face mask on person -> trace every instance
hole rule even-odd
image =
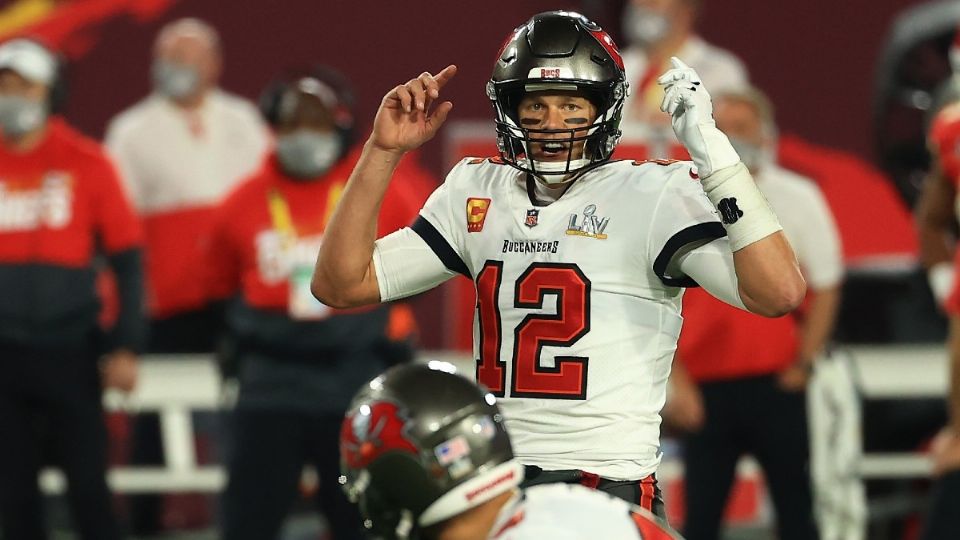
[[[772,153],[766,146],[757,144],[733,137],[729,137],[730,143],[740,157],[742,163],[752,172],[757,172],[773,161],[773,157]]]
[[[312,179],[322,175],[332,167],[341,155],[342,141],[335,133],[322,133],[311,130],[303,129],[291,133],[282,135],[277,138],[276,149],[278,159],[284,171],[291,176],[298,179]]]
[[[626,6],[622,22],[624,34],[630,43],[641,46],[645,46],[656,43],[668,35],[671,25],[669,18],[665,15],[641,6],[637,6],[631,3]]]
[[[199,73],[195,68],[164,60],[158,60],[153,64],[152,71],[153,84],[155,91],[171,99],[180,99],[194,94],[198,90],[200,79]]]
[[[20,96],[0,96],[0,129],[6,138],[18,138],[39,128],[47,119],[47,110],[45,104]]]

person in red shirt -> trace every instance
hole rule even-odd
[[[105,478],[107,437],[101,402],[101,386],[132,390],[136,380],[136,355],[144,343],[143,285],[140,226],[124,194],[115,169],[100,146],[50,114],[60,99],[59,62],[54,54],[36,41],[19,38],[0,45],[0,290],[0,435],[0,536],[11,539],[44,538],[43,501],[37,485],[42,442],[52,441],[55,464],[65,471],[74,524],[83,539],[120,539]],[[100,304],[95,285],[100,257],[104,257],[116,276],[120,311],[110,335],[104,335],[98,324]]]
[[[928,136],[928,144],[932,157],[932,169],[923,184],[915,212],[918,232],[921,261],[928,273],[929,285],[938,304],[942,307],[950,292],[954,276],[953,254],[955,242],[954,229],[958,215],[957,196],[957,187],[960,182],[960,101],[946,105],[934,118]]]
[[[960,537],[960,516],[956,511],[956,504],[960,491],[960,283],[957,273],[960,250],[956,250],[955,226],[960,213],[958,190],[960,183],[960,102],[952,102],[936,114],[928,135],[928,142],[932,156],[932,168],[923,185],[916,210],[921,260],[928,272],[929,283],[935,297],[949,318],[948,334],[946,342],[950,365],[950,378],[948,402],[949,422],[935,438],[932,447],[935,474],[937,478],[922,536],[923,540]],[[949,51],[955,74],[960,72],[960,31]]]
[[[361,148],[351,147],[353,117],[347,83],[330,70],[317,69],[287,77],[270,86],[260,101],[265,115],[276,130],[276,146],[260,171],[240,185],[216,210],[206,263],[212,297],[226,299],[226,325],[238,370],[239,392],[228,462],[229,482],[223,497],[223,533],[226,540],[274,538],[298,493],[297,484],[303,464],[314,464],[320,476],[319,500],[336,540],[361,538],[361,519],[339,489],[338,429],[355,390],[386,367],[413,357],[409,342],[412,318],[406,305],[393,305],[345,311],[331,309],[312,298],[310,283],[319,245]],[[412,197],[409,188],[399,181],[385,202],[379,231],[384,235],[412,222],[424,198]]]

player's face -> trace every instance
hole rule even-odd
[[[765,143],[760,116],[752,105],[746,102],[732,99],[720,99],[714,105],[714,118],[718,128],[728,136],[760,147]]]
[[[28,80],[14,71],[8,69],[6,70],[0,70],[0,95],[5,96],[14,96],[26,98],[32,101],[38,102],[43,101],[47,98],[48,91],[47,87],[42,84]]]
[[[199,84],[196,92],[202,92],[215,85],[220,72],[220,56],[215,46],[202,36],[193,33],[186,32],[172,35],[158,42],[155,53],[157,59],[166,61],[176,65],[184,66],[195,70],[199,78]]]
[[[572,131],[574,137],[584,137],[588,134],[589,128],[597,118],[597,109],[582,93],[575,91],[545,91],[527,93],[518,106],[518,119],[521,127],[529,129],[546,130],[567,130],[554,133],[535,133],[530,135],[533,140],[545,142],[533,142],[529,144],[532,159],[539,161],[554,162],[583,158],[584,141],[574,142],[572,153],[569,142],[546,142],[569,140]]]

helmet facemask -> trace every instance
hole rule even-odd
[[[612,84],[601,84],[576,80],[550,79],[541,82],[529,79],[507,83],[487,83],[487,93],[495,110],[498,147],[501,158],[513,167],[532,174],[549,184],[560,184],[570,182],[579,174],[602,164],[609,160],[620,137],[619,127],[627,83],[617,81]],[[545,91],[577,91],[596,106],[597,116],[590,125],[545,129],[523,126],[519,120],[518,105],[528,92]],[[548,141],[556,145],[558,152],[566,151],[566,159],[553,161],[533,160],[532,144],[543,144]]]

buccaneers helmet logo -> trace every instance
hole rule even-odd
[[[384,401],[363,404],[346,416],[341,432],[341,455],[350,468],[361,469],[368,467],[373,461],[388,452],[397,451],[418,454],[418,449],[406,436],[407,420],[396,404]]]

